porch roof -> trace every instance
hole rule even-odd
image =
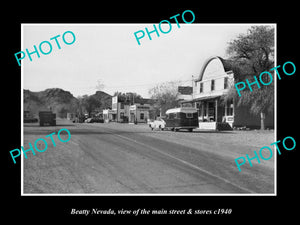
[[[211,100],[219,98],[224,95],[215,95],[211,96],[211,95],[209,96],[205,96],[197,98],[191,100],[187,100],[180,102],[183,103],[189,103],[205,100]]]

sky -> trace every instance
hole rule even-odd
[[[112,95],[117,91],[122,92],[135,92],[146,98],[150,97],[148,91],[155,86],[164,82],[181,80],[181,85],[192,85],[192,76],[198,77],[204,61],[211,56],[215,55],[226,58],[226,50],[229,41],[234,40],[239,34],[247,32],[251,24],[180,24],[180,28],[174,23],[170,32],[166,34],[159,32],[159,38],[154,31],[151,35],[151,41],[146,34],[144,38],[140,39],[141,45],[137,43],[134,33],[140,30],[145,30],[146,26],[150,32],[153,28],[153,24],[22,24],[22,35],[21,52],[26,49],[30,52],[34,51],[34,44],[38,49],[41,42],[50,41],[53,51],[47,55],[40,54],[40,58],[35,54],[31,55],[33,61],[29,60],[28,55],[21,61],[22,67],[23,88],[32,91],[40,91],[50,88],[60,88],[71,92],[75,97],[94,94],[97,90],[97,83],[104,84],[102,91]],[[62,35],[67,31],[72,31],[76,38],[73,44],[68,45],[63,42]],[[60,45],[60,50],[55,41],[49,39],[58,35],[60,35],[57,39]],[[68,32],[65,36],[67,42],[72,42],[72,37]],[[42,48],[46,53],[49,49],[47,44],[43,44]],[[168,30],[168,27],[162,27],[163,30]]]

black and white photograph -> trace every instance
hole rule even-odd
[[[270,144],[275,142],[275,87],[276,77],[263,74],[255,84],[254,76],[275,67],[276,59],[276,24],[180,24],[165,22],[159,25],[147,24],[22,24],[22,49],[27,49],[17,59],[22,65],[23,146],[22,163],[22,195],[162,195],[276,195],[276,165]],[[270,147],[261,150],[264,145]],[[241,81],[240,86],[234,86]]]
[[[294,204],[297,194],[298,153],[296,148],[298,122],[297,95],[297,46],[296,5],[288,2],[264,4],[253,2],[229,2],[200,2],[194,7],[173,2],[165,5],[149,2],[129,3],[121,4],[114,1],[112,7],[101,2],[60,2],[34,5],[28,2],[4,7],[2,52],[3,78],[1,91],[2,103],[2,131],[4,177],[1,181],[5,196],[3,203],[3,219],[12,222],[19,218],[34,224],[44,222],[97,224],[119,220],[123,223],[138,219],[146,223],[153,218],[156,224],[163,221],[189,224],[193,222],[226,223],[232,220],[233,224],[249,221],[266,224],[281,219],[292,220],[298,213],[298,207]]]

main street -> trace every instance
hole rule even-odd
[[[153,131],[146,125],[135,125],[111,123],[107,124],[73,124],[62,120],[58,122],[56,127],[40,127],[36,124],[24,124],[24,148],[29,149],[28,142],[34,143],[37,138],[43,138],[50,133],[57,132],[62,128],[67,128],[71,133],[71,140],[65,143],[59,142],[57,135],[53,136],[56,143],[56,148],[48,137],[48,149],[44,152],[36,152],[35,156],[28,152],[28,159],[23,158],[24,169],[23,174],[23,184],[24,194],[139,194],[239,194],[274,193],[274,159],[263,161],[259,164],[252,159],[253,167],[250,167],[248,163],[241,166],[242,172],[238,171],[234,159],[247,154],[251,155],[255,151],[274,142],[274,133],[270,131],[231,131],[221,132],[197,131],[191,132]]]

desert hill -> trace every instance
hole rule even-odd
[[[97,92],[93,95],[90,95],[94,97],[99,101],[100,101],[100,107],[99,109],[101,110],[109,108],[113,107],[112,106],[112,96],[106,93],[107,92],[99,91],[95,91]]]
[[[68,91],[58,88],[51,88],[43,91],[35,92],[28,90],[24,90],[24,111],[29,111],[35,117],[37,117],[39,111],[48,110],[52,110],[58,117],[62,118],[66,118],[67,113],[77,113],[86,111],[82,107],[81,100],[76,98]],[[111,96],[106,93],[101,91],[97,91],[94,95],[87,96],[89,97],[93,96],[99,104],[98,110],[111,107]]]

